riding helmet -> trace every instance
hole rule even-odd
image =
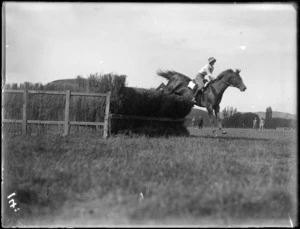
[[[210,57],[208,60],[210,64],[212,61],[216,61],[217,60],[213,57]]]

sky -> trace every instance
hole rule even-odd
[[[127,75],[127,87],[157,88],[162,82],[167,84],[166,80],[156,74],[157,69],[173,70],[194,78],[199,70],[207,63],[209,57],[215,57],[217,60],[213,74],[214,78],[225,69],[241,69],[241,76],[248,90],[243,92],[236,88],[227,88],[220,105],[221,110],[227,106],[236,108],[241,112],[252,112],[265,111],[270,105],[272,110],[296,114],[297,85],[297,12],[292,4],[275,3],[271,4],[263,3],[236,4],[232,3],[209,4],[195,3],[186,4],[180,3],[70,3],[6,2],[4,7],[5,33],[5,63],[4,75],[6,76],[6,83],[21,83],[28,82],[45,84],[55,80],[74,78],[80,75],[85,78],[92,74],[98,73],[103,74],[112,72]]]

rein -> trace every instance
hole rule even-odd
[[[234,87],[226,81],[224,80],[223,82],[229,86],[230,87]]]
[[[221,81],[224,82],[227,86],[232,87],[233,87],[231,84],[224,80]],[[215,83],[215,80],[214,81]]]

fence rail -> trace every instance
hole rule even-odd
[[[22,123],[22,130],[23,134],[27,134],[27,124],[37,124],[64,125],[64,135],[68,135],[70,126],[71,125],[97,126],[103,126],[103,138],[107,138],[108,136],[109,119],[110,99],[111,92],[103,93],[95,93],[73,92],[69,91],[71,90],[61,91],[47,91],[25,90],[15,90],[7,89],[2,91],[5,93],[19,93],[23,94],[23,103],[22,116],[22,120],[6,119],[2,119],[2,123]],[[65,95],[66,100],[65,107],[65,121],[36,120],[27,120],[27,114],[28,94],[44,94],[61,95]],[[106,97],[105,117],[103,122],[83,122],[71,121],[69,120],[70,104],[70,100],[71,96],[85,96],[102,97]]]

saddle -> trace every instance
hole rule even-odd
[[[197,87],[198,87],[195,81],[196,80],[191,80],[188,85],[188,88],[192,89],[190,90],[195,90],[196,88]]]
[[[194,79],[191,81],[190,82],[188,86],[189,88],[195,91],[197,90],[198,86]],[[207,78],[206,80],[205,78],[203,82],[204,83],[204,87],[202,88],[202,92],[203,91],[210,85],[212,81],[208,82]]]

